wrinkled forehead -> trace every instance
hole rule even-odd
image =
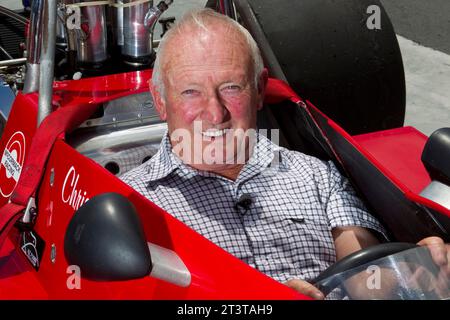
[[[167,74],[173,72],[177,73],[194,69],[198,71],[218,70],[224,70],[239,67],[244,69],[250,71],[252,66],[250,49],[244,36],[233,26],[221,24],[215,24],[207,27],[207,30],[198,26],[187,26],[168,40],[162,61],[162,66],[163,74]]]

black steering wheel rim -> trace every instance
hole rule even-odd
[[[358,267],[393,254],[419,247],[418,245],[412,243],[396,242],[389,243],[385,243],[365,248],[351,254],[335,263],[322,272],[321,274],[312,281],[312,284],[317,286],[320,291],[326,296],[337,287],[341,284],[341,281],[336,278],[330,278],[333,276]],[[349,272],[345,278],[349,278],[355,274]],[[327,279],[328,281],[322,282]],[[317,284],[321,281],[320,285]],[[355,271],[356,273],[360,271]]]

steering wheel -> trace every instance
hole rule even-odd
[[[361,271],[358,267],[384,257],[407,250],[419,247],[418,245],[410,243],[396,242],[386,243],[373,246],[366,248],[349,255],[341,260],[332,265],[324,271],[312,281],[313,285],[317,286],[320,291],[326,296],[344,281]],[[331,277],[344,272],[346,272],[345,277]],[[347,272],[352,269],[356,270],[353,272]]]

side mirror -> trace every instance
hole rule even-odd
[[[115,193],[105,193],[94,197],[80,207],[71,220],[66,231],[64,248],[66,258],[69,264],[76,265],[80,268],[82,277],[92,280],[101,281],[127,280],[141,278],[149,275],[152,268],[152,262],[149,249],[140,220],[132,203],[122,195]]]
[[[450,185],[450,128],[442,128],[437,130],[431,135],[426,144],[423,151],[422,156],[422,161],[428,172],[432,180],[435,180],[445,184]]]
[[[432,182],[421,192],[421,196],[431,200],[445,207],[450,209],[450,128],[442,128],[435,131],[428,140],[424,148],[422,155],[422,161],[428,172],[432,180]]]

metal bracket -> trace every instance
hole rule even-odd
[[[20,231],[27,231],[31,230],[35,220],[37,214],[35,198],[31,197],[28,202],[26,207],[24,211],[24,214],[22,218],[16,222],[16,225]]]

